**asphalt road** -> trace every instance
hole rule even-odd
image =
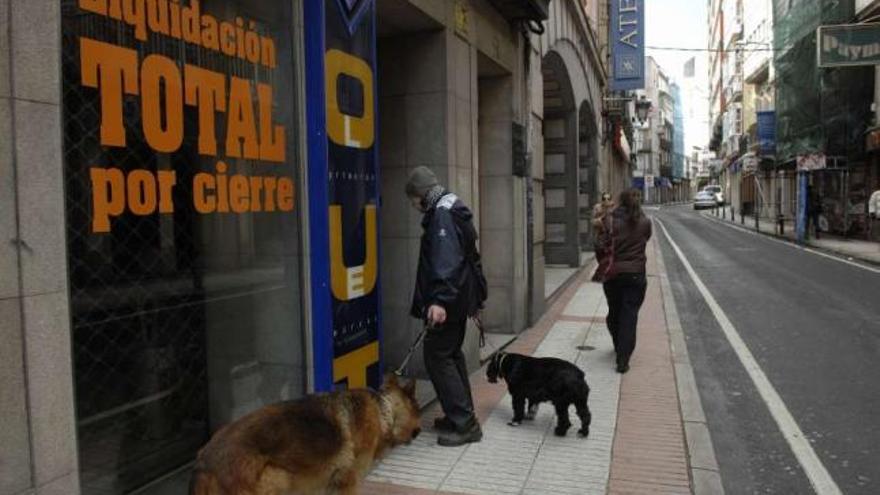
[[[869,271],[722,225],[693,211],[690,207],[674,207],[648,212],[663,224],[736,329],[834,481],[845,494],[880,494],[880,273]],[[655,225],[654,235],[660,237],[661,244],[726,492],[730,494],[776,493],[783,494],[813,494],[809,480],[758,391],[659,225]]]

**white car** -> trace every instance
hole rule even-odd
[[[703,190],[698,192],[695,198],[693,205],[694,210],[698,210],[708,208],[713,208],[717,206],[717,203],[715,194],[709,191]]]
[[[714,195],[715,201],[716,201],[716,205],[721,206],[725,203],[723,194],[721,186],[717,185],[709,185],[704,187],[702,191],[709,192]]]

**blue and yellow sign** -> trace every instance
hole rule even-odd
[[[645,36],[645,9],[644,0],[611,0],[610,24],[612,75],[610,86],[612,91],[625,91],[645,88],[645,78],[644,44]]]
[[[381,377],[380,348],[380,302],[378,286],[379,261],[377,126],[375,98],[375,0],[316,0],[305,2],[308,153],[309,220],[314,372],[314,387],[316,391],[379,385]]]

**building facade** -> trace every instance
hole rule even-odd
[[[876,68],[855,65],[824,67],[817,62],[817,28],[867,20],[876,9],[876,2],[832,1],[800,2],[756,0],[712,0],[709,4],[710,149],[717,154],[718,176],[734,214],[753,215],[772,221],[802,217],[804,188],[797,183],[801,176],[814,188],[823,203],[820,229],[847,236],[866,237],[871,229],[867,214],[867,199],[877,186],[871,126],[876,124],[870,111],[876,76]]]
[[[645,203],[664,203],[674,200],[673,177],[673,169],[675,121],[674,123],[675,103],[670,78],[650,55],[645,61],[646,75],[645,89],[636,91],[637,98],[651,101],[651,108],[647,120],[636,127],[638,160],[637,167],[634,173],[634,185],[644,189]]]
[[[821,199],[823,213],[819,223],[822,230],[846,236],[865,237],[868,231],[866,205],[870,187],[870,160],[866,152],[865,133],[869,127],[874,80],[874,68],[866,66],[820,67],[817,61],[816,31],[819,26],[846,24],[855,19],[855,2],[851,0],[804,2],[797,4],[773,0],[773,28],[776,124],[776,161],[778,170],[802,173]]]
[[[742,0],[710,0],[708,13],[709,43],[709,81],[710,85],[709,116],[711,131],[709,146],[723,162],[716,175],[728,199],[737,192],[730,185],[738,180],[730,177],[737,172],[729,170],[742,153],[742,53],[738,48],[743,36],[743,19]]]
[[[674,83],[670,86],[673,106],[672,172],[671,176],[672,188],[672,201],[680,202],[690,200],[691,196],[690,176],[688,163],[690,159],[686,152],[685,145],[685,128],[683,104],[681,89],[678,84]]]
[[[865,146],[866,153],[865,184],[866,197],[870,198],[872,194],[880,189],[880,65],[874,65],[873,70],[874,87],[873,92],[873,115],[869,115],[867,119],[868,130],[866,131]],[[876,19],[880,12],[880,0],[857,0],[855,8],[858,22],[863,22]],[[880,217],[876,216],[872,218],[867,218],[867,239],[880,242]]]
[[[614,198],[619,192],[632,186],[633,173],[637,166],[637,155],[635,145],[635,127],[637,123],[634,102],[632,98],[633,92],[610,91],[606,86],[604,96],[603,113],[603,150],[606,176],[601,190],[611,193]],[[608,29],[611,24],[609,2],[585,0],[598,15],[599,51],[603,56],[601,62],[607,78],[612,74],[611,38],[612,32]]]

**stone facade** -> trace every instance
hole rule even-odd
[[[60,31],[60,8],[58,2],[40,1],[0,0],[0,129],[0,277],[0,400],[0,418],[4,426],[0,432],[0,491],[4,494],[69,494],[78,492],[78,484],[65,237],[61,118]]]

